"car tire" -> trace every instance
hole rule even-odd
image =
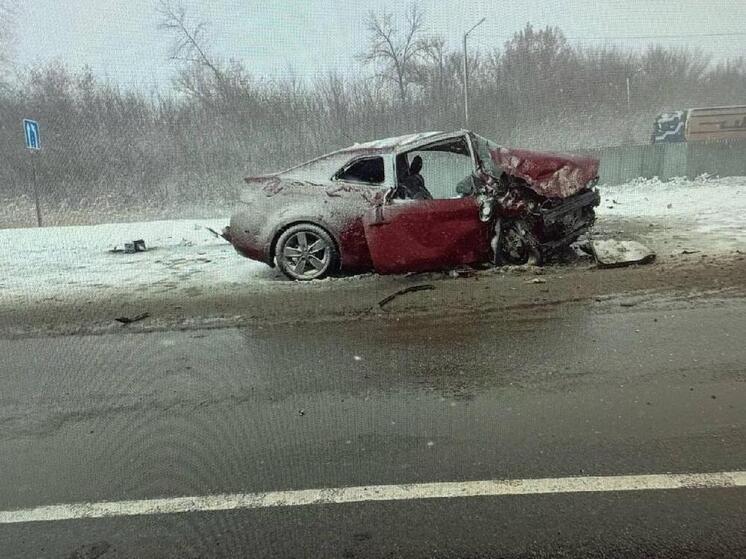
[[[513,265],[526,265],[524,264],[539,266],[543,264],[543,255],[540,249],[538,241],[534,235],[530,232],[528,227],[524,221],[516,221],[507,224],[503,229],[500,236],[500,255],[502,263]]]
[[[322,228],[310,223],[301,223],[289,227],[280,234],[276,244],[275,257],[278,268],[290,279],[298,281],[308,281],[316,279],[321,279],[336,271],[339,265],[339,253],[336,244],[330,234]]]

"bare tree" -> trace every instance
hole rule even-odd
[[[219,82],[223,81],[224,75],[217,62],[209,53],[206,30],[207,22],[203,21],[192,22],[184,5],[178,0],[160,0],[157,8],[161,21],[158,27],[172,34],[173,38],[170,54],[172,60],[190,63],[209,69]]]
[[[369,35],[368,48],[361,58],[365,62],[378,64],[380,76],[396,84],[401,102],[406,104],[408,97],[408,90],[409,84],[416,80],[418,60],[425,50],[426,46],[420,37],[424,29],[424,13],[417,3],[411,3],[405,14],[404,28],[400,29],[395,25],[393,15],[388,12],[378,15],[372,12],[368,16],[366,24]]]
[[[14,31],[17,14],[17,9],[11,0],[0,0],[0,78],[6,73],[12,62],[12,58],[14,38]]]
[[[436,119],[435,128],[446,128],[450,126],[446,117],[451,111],[454,105],[452,100],[454,95],[462,86],[462,80],[463,74],[460,69],[460,53],[448,49],[445,39],[441,36],[434,36],[422,41],[423,48],[420,60],[417,64],[417,80],[423,87],[423,96],[427,103],[433,107]]]

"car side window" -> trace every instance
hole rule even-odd
[[[445,199],[458,197],[461,193],[457,187],[463,182],[469,180],[474,172],[474,164],[469,146],[464,136],[459,136],[421,147],[406,154],[408,161],[412,161],[415,156],[419,156],[422,161],[422,167],[419,173],[423,179],[425,187],[434,199]],[[407,158],[397,158],[397,170],[406,166]],[[406,170],[401,175],[406,176]]]
[[[334,178],[340,180],[373,184],[380,184],[384,182],[385,178],[384,161],[381,156],[363,158],[357,160],[337,173]]]

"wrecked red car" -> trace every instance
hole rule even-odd
[[[241,255],[278,267],[287,277],[297,280],[318,279],[339,271],[356,272],[374,270],[383,274],[432,271],[482,263],[540,264],[547,255],[571,244],[593,224],[599,196],[595,188],[600,161],[585,157],[505,148],[468,131],[420,133],[354,145],[278,173],[245,179],[240,206],[223,234]]]

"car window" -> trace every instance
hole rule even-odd
[[[421,157],[423,164],[420,173],[425,182],[425,186],[435,199],[453,198],[458,196],[456,188],[459,183],[471,175],[475,169],[465,138],[461,138],[443,143],[443,142],[407,153],[407,161],[411,162],[415,156]]]
[[[279,173],[279,176],[314,182],[324,183],[350,158],[349,154],[341,153],[335,153],[312,160],[296,166]]]
[[[384,182],[385,178],[384,162],[382,157],[378,156],[376,157],[364,158],[356,161],[347,167],[341,170],[335,177],[337,180],[341,180],[374,184],[380,184]]]

